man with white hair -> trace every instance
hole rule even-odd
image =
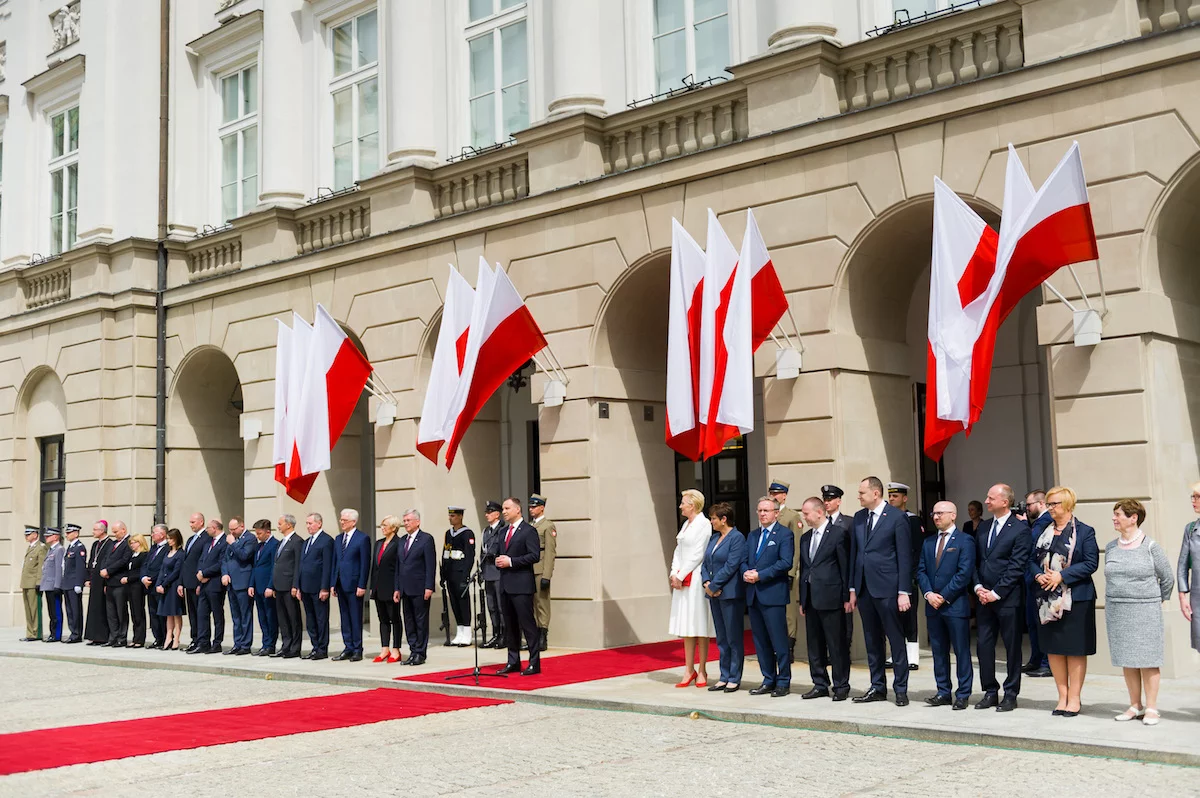
[[[402,524],[406,534],[401,538],[393,600],[401,604],[406,635],[411,654],[404,664],[417,666],[426,662],[429,633],[429,608],[435,585],[437,558],[434,540],[432,536],[420,529],[421,517],[417,509],[409,509],[402,515]]]
[[[342,531],[335,539],[333,559],[333,591],[338,600],[342,634],[344,646],[343,651],[332,659],[336,661],[361,661],[363,652],[363,615],[364,599],[370,575],[371,544],[368,535],[356,529],[359,515],[357,510],[346,508],[339,515],[339,525]]]

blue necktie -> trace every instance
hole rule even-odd
[[[764,528],[761,533],[756,552],[756,560],[757,560],[765,546],[769,533],[768,529]]]

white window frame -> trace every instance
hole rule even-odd
[[[386,159],[386,136],[385,132],[386,104],[381,77],[385,34],[385,18],[376,4],[365,4],[321,20],[323,46],[321,56],[325,87],[321,101],[323,123],[322,167],[320,173],[328,177],[322,184],[337,190],[347,188],[375,174],[384,167]],[[342,75],[334,75],[334,30],[351,21],[353,31],[351,45],[352,57],[357,57],[358,19],[372,12],[376,14],[376,60],[360,66],[352,64],[351,69]],[[337,185],[335,148],[336,144],[335,95],[348,89],[351,94],[351,180],[345,185]],[[364,173],[360,158],[360,107],[362,86],[370,80],[375,80],[377,127],[375,133],[377,141],[376,167],[371,173]]]
[[[657,71],[654,45],[655,31],[653,0],[624,0],[625,17],[628,21],[625,36],[625,48],[627,53],[626,84],[627,102],[643,100],[659,93],[657,89]],[[743,26],[742,13],[745,3],[741,0],[728,0],[729,62],[734,65],[741,62]],[[687,45],[689,72],[695,74],[693,0],[686,0],[685,21],[687,28]],[[749,30],[753,31],[754,21],[751,17]]]
[[[724,16],[726,20],[729,53],[731,60],[734,50],[734,32],[732,24],[734,0],[726,0],[726,9],[724,14],[717,14],[698,21],[695,17],[695,0],[682,0],[684,8],[684,15],[682,31],[684,35],[685,49],[685,64],[683,76],[692,75],[697,82],[701,79],[696,73],[695,29],[697,25]],[[658,39],[671,34],[678,33],[680,28],[666,33],[659,33],[654,30],[654,0],[649,3],[651,18],[651,61],[655,94],[682,86],[673,84],[660,88],[658,84],[657,61],[655,50]]]
[[[535,110],[540,107],[540,100],[535,91],[535,45],[537,32],[534,27],[530,11],[532,0],[515,4],[508,8],[500,8],[500,0],[493,0],[493,13],[473,22],[469,20],[469,3],[465,0],[462,4],[467,22],[461,42],[463,77],[461,85],[464,98],[462,105],[464,125],[461,140],[468,145],[478,147],[506,141],[513,131],[504,132],[502,91],[510,86],[503,86],[503,59],[500,30],[515,24],[524,22],[527,46],[525,55],[526,59],[525,83],[528,111],[528,126],[539,120]],[[490,93],[495,95],[493,110],[493,141],[475,143],[472,139],[473,127],[471,113],[471,100],[487,94],[471,95],[471,74],[470,43],[484,36],[492,36],[494,83]],[[510,85],[518,86],[519,82]]]
[[[216,203],[215,216],[223,224],[250,213],[257,204],[257,199],[261,185],[262,143],[260,116],[263,86],[261,69],[256,58],[235,67],[214,74],[217,100],[216,163]],[[227,215],[224,203],[224,190],[226,186],[224,170],[224,140],[231,136],[237,136],[235,211],[232,216]],[[243,193],[244,182],[250,177],[244,173],[246,132],[251,128],[255,128],[255,188],[253,204],[246,208]],[[236,77],[239,116],[228,122],[224,121],[224,81]],[[245,75],[250,69],[254,69],[255,97],[255,109],[244,113],[245,97]]]
[[[7,121],[7,117],[0,117],[0,257],[3,257],[3,233],[4,227],[3,186],[4,152],[5,130]]]
[[[80,147],[82,139],[80,103],[76,100],[48,110],[45,116],[47,138],[49,142],[47,164],[48,190],[48,212],[45,217],[49,256],[58,256],[73,249],[78,242],[79,186]],[[63,154],[54,156],[55,135],[54,130],[54,119],[63,118]],[[54,213],[53,203],[55,178],[60,172],[62,183],[62,206],[58,214]],[[70,142],[70,112],[75,111],[77,133],[75,150],[68,150]],[[55,217],[61,217],[61,225],[57,241],[52,232]],[[71,237],[69,220],[73,212],[75,221],[74,237]],[[75,196],[75,206],[67,204],[73,188]],[[74,176],[72,180],[72,167],[74,167]]]

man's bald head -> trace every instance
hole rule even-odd
[[[949,501],[940,501],[935,504],[932,512],[934,523],[938,530],[945,531],[953,528],[956,523],[957,513],[957,509],[955,504]]]

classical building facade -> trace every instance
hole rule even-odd
[[[477,529],[486,499],[542,492],[559,531],[551,642],[591,647],[664,638],[678,489],[695,486],[748,512],[770,475],[791,481],[795,504],[829,481],[845,487],[850,512],[858,479],[869,474],[910,484],[920,510],[942,495],[964,506],[1001,480],[1021,491],[1066,483],[1081,495],[1078,516],[1109,540],[1111,502],[1128,495],[1147,502],[1150,532],[1174,553],[1190,513],[1186,490],[1200,473],[1200,0],[1004,0],[955,9],[938,2],[637,1],[202,0],[171,5],[167,211],[165,516],[182,529],[190,513],[257,518],[358,506],[368,528],[384,515],[418,507],[438,534],[446,504],[463,504]],[[15,623],[22,525],[119,518],[145,529],[155,516],[159,17],[131,0],[0,2],[0,143],[0,617]],[[1050,293],[1029,297],[1001,329],[988,407],[973,436],[953,442],[940,468],[919,455],[934,175],[997,224],[1010,141],[1039,184],[1074,140],[1080,143],[1102,258],[1051,281],[1074,305],[1104,309],[1101,343],[1076,347],[1070,310]],[[758,352],[756,430],[704,465],[678,462],[664,441],[666,301],[672,216],[702,241],[709,207],[736,243],[752,206],[788,294],[804,356],[799,378],[777,379],[771,343]],[[542,406],[543,375],[527,368],[502,388],[473,427],[450,474],[415,455],[415,435],[449,262],[472,278],[480,254],[507,268],[570,378],[564,405]],[[319,301],[344,325],[397,397],[394,423],[378,423],[379,400],[365,397],[306,506],[285,498],[271,473],[275,318],[311,317]],[[1167,604],[1168,674],[1197,665],[1175,603]]]

